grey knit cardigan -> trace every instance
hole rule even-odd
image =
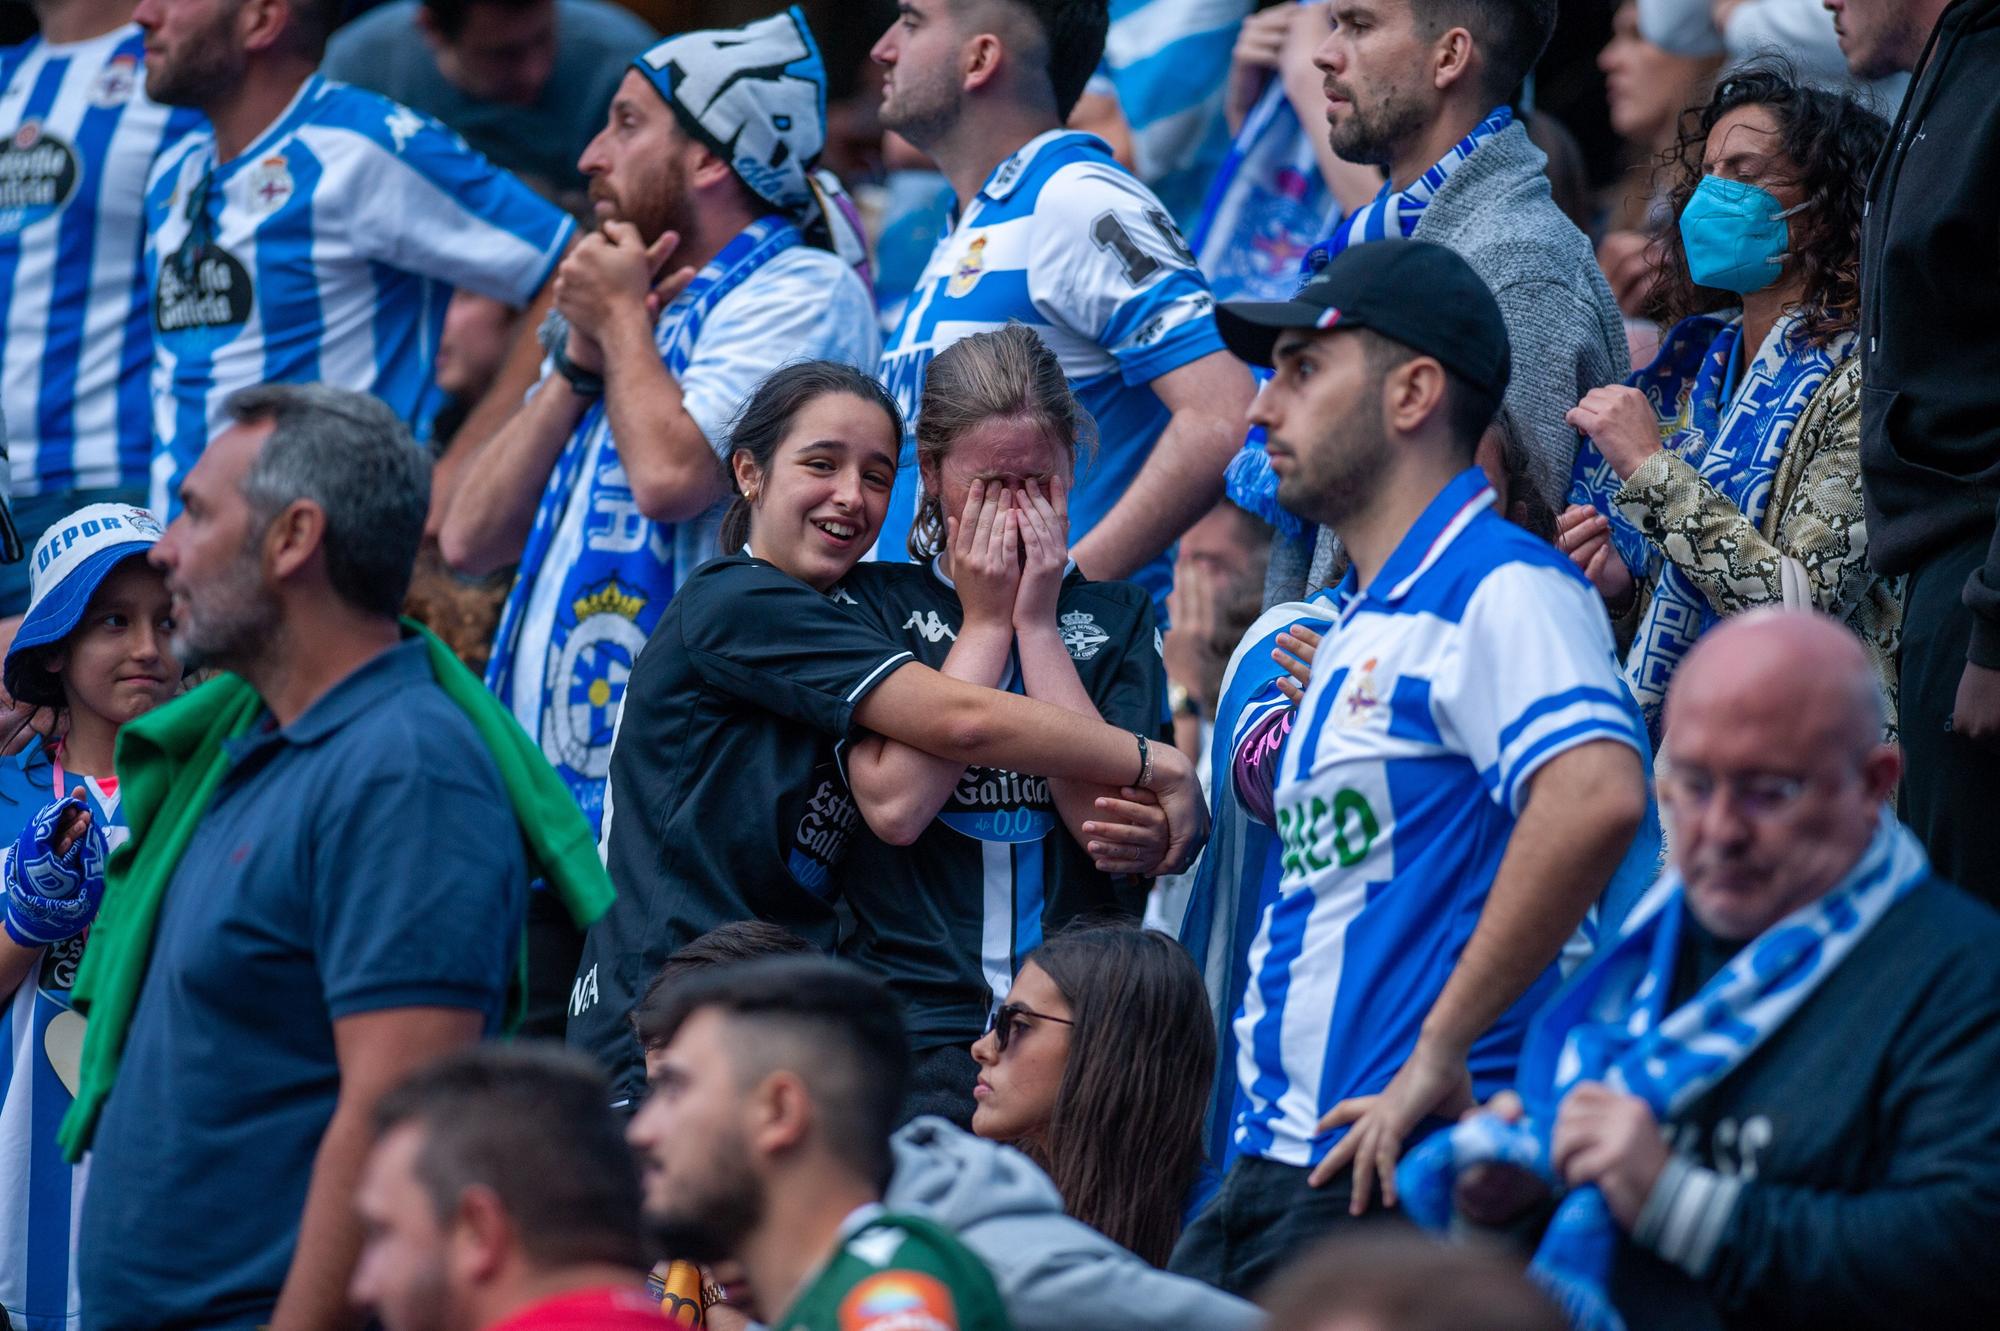
[[[1508,329],[1513,371],[1502,414],[1542,498],[1561,512],[1581,437],[1563,418],[1592,387],[1625,379],[1630,367],[1622,319],[1589,240],[1555,205],[1544,169],[1547,161],[1518,121],[1485,141],[1452,172],[1424,211],[1413,235],[1457,251],[1492,289]],[[1298,598],[1324,585],[1343,561],[1332,533],[1322,527],[1309,569],[1298,551],[1289,561],[1276,549],[1265,602]]]

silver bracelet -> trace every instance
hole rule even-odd
[[[1138,788],[1146,789],[1152,773],[1152,765],[1148,740],[1144,735],[1134,732],[1141,761],[1141,769],[1135,784]]]

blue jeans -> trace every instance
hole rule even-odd
[[[135,486],[62,491],[16,500],[12,509],[14,520],[28,557],[16,563],[0,565],[0,617],[21,615],[27,610],[30,599],[30,572],[35,545],[46,531],[72,512],[92,504],[103,503],[125,503],[144,508],[148,497],[145,484]]]

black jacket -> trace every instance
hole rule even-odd
[[[1863,369],[1862,465],[1871,563],[1885,575],[1909,572],[1945,548],[1971,538],[1993,541],[1988,560],[1968,581],[1964,600],[1975,616],[1969,658],[1985,667],[2000,668],[2000,538],[1996,538],[1996,510],[2000,510],[2000,0],[1959,0],[1944,12],[1908,92],[1888,147],[1872,173],[1863,228],[1861,318]]]
[[[1662,1180],[1693,1179],[1663,1198],[1675,1220],[1663,1233],[1621,1245],[1611,1290],[1632,1331],[1785,1328],[2000,1326],[2000,966],[2000,914],[1935,878],[1897,904],[1771,1040],[1668,1125],[1679,1163]]]

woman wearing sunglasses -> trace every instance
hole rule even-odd
[[[872,376],[821,360],[784,367],[764,381],[742,412],[731,437],[730,477],[739,494],[722,529],[726,555],[699,568],[670,603],[632,667],[610,764],[603,844],[618,898],[587,935],[571,1003],[569,1039],[614,1069],[614,1099],[635,1098],[643,1088],[643,1066],[625,1017],[668,955],[723,923],[756,918],[776,923],[827,950],[835,944],[834,873],[860,820],[834,758],[834,744],[863,728],[941,756],[1116,788],[1134,784],[1154,792],[1165,815],[1168,864],[1184,862],[1205,831],[1205,807],[1190,765],[1168,746],[1038,701],[964,683],[917,663],[908,649],[874,629],[843,585],[879,531],[894,475],[901,425],[895,406]]]
[[[1069,930],[1046,941],[1023,965],[989,1030],[971,1049],[980,1070],[972,1128],[980,1137],[1015,1145],[1050,1174],[1070,1214],[1157,1266],[1165,1265],[1184,1222],[1214,1188],[1203,1153],[1203,1126],[1216,1052],[1215,1032],[1201,975],[1184,949],[1170,936],[1129,925],[1096,925]]]

